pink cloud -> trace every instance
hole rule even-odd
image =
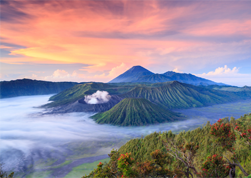
[[[16,17],[16,21],[6,20],[1,22],[1,36],[4,43],[15,44],[26,47],[12,48],[4,48],[10,51],[11,55],[0,59],[4,63],[23,63],[27,62],[53,64],[63,64],[78,63],[90,65],[77,71],[74,79],[93,79],[107,81],[112,77],[134,65],[141,65],[145,67],[151,67],[157,71],[163,71],[175,69],[185,71],[192,67],[198,69],[214,64],[220,65],[250,57],[251,38],[251,13],[247,11],[250,5],[245,2],[232,3],[216,2],[185,2],[159,1],[155,0],[149,1],[74,1],[60,1],[54,0],[35,3],[31,1],[17,3],[13,1],[8,2],[9,6],[24,14]],[[220,39],[226,37],[231,42],[223,43]],[[228,56],[240,55],[238,59]],[[2,15],[10,15],[11,11]],[[60,75],[65,75],[61,70]]]

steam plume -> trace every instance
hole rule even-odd
[[[97,92],[91,95],[85,96],[85,102],[89,104],[96,104],[105,103],[109,101],[111,97],[107,91],[100,91],[98,90]]]

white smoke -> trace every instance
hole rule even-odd
[[[107,91],[99,91],[98,89],[98,91],[91,95],[89,95],[85,96],[85,102],[89,104],[96,104],[105,103],[109,101],[111,97]]]

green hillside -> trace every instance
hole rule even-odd
[[[136,126],[152,124],[166,122],[174,121],[180,118],[179,114],[174,113],[166,110],[160,106],[156,105],[145,99],[141,98],[125,98],[111,109],[103,113],[99,113],[91,117],[98,123],[101,124],[110,124],[124,126]]]
[[[89,83],[80,84],[73,86],[73,87],[63,91],[51,97],[49,100],[52,101],[54,101],[43,106],[48,107],[53,107],[71,103],[76,101],[82,98],[87,95],[90,95],[94,93],[98,90],[102,91],[106,91],[110,93],[109,94],[113,95],[115,94],[119,94],[127,92],[133,88],[135,87],[133,86],[119,86],[102,83],[91,82]]]
[[[170,109],[188,108],[205,106],[224,103],[238,100],[243,99],[251,98],[251,91],[248,86],[247,89],[238,92],[232,91],[225,91],[208,87],[193,86],[193,85],[181,83],[176,81],[168,81],[170,82],[154,83],[121,83],[111,84],[91,82],[90,83],[78,84],[55,95],[50,98],[51,103],[44,105],[46,107],[50,107],[61,106],[67,104],[72,103],[82,98],[87,95],[90,95],[94,93],[98,90],[103,91],[107,91],[111,95],[118,95],[123,98],[144,98],[154,103],[159,104]]]
[[[205,86],[203,87],[208,88],[216,90],[228,91],[233,92],[244,92],[242,93],[247,92],[251,92],[251,87],[249,86],[240,87],[232,86],[221,86],[215,85],[211,85],[209,86]]]
[[[73,87],[75,85],[79,83],[75,82],[53,82],[36,80],[26,79],[17,79],[19,80],[5,81],[1,81],[0,84],[0,98],[6,98],[20,96],[39,95],[50,94],[57,93],[69,88]]]
[[[136,87],[127,93],[121,95],[121,97],[128,98],[144,98],[152,102],[157,103],[171,109],[198,107],[227,102],[233,101],[239,99],[247,97],[245,96],[239,95],[233,92],[219,91],[191,85],[182,83],[175,81],[171,82],[157,84],[153,84],[152,87]]]
[[[212,125],[208,122],[205,126],[189,131],[185,131],[175,134],[170,131],[161,133],[153,133],[148,135],[143,138],[137,138],[129,141],[118,150],[112,150],[109,155],[111,159],[108,164],[98,165],[98,169],[93,170],[88,176],[82,178],[106,176],[111,177],[120,177],[127,172],[120,167],[124,160],[128,163],[128,167],[124,166],[131,176],[128,177],[168,177],[175,177],[227,177],[229,173],[229,163],[227,159],[234,163],[238,162],[246,172],[246,173],[251,175],[251,141],[249,137],[251,133],[249,129],[251,129],[251,114],[243,116],[238,120],[225,118]],[[225,130],[228,129],[232,130],[226,133],[222,132],[222,135],[216,136],[212,129],[217,126],[218,128],[223,127],[224,124]],[[245,177],[239,166],[235,166],[235,177]],[[209,176],[207,175],[209,167],[214,168],[212,173],[224,174],[224,176]],[[229,135],[230,132],[235,135],[231,142],[227,140],[231,138],[226,138],[226,142],[219,138],[223,138],[223,135]],[[209,162],[213,163],[210,167],[204,166]],[[246,137],[242,136],[242,132],[247,133]],[[212,158],[216,158],[217,156],[218,160],[214,162]],[[190,176],[186,175],[187,171],[190,171]],[[195,173],[195,169],[197,173],[204,173],[201,175]],[[226,144],[231,147],[225,148]],[[221,158],[223,162],[218,162]],[[221,172],[224,170],[228,170],[225,172]],[[236,130],[236,125],[239,128]]]

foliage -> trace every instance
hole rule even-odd
[[[247,124],[251,122],[251,119],[244,118],[246,119],[238,120],[235,124],[235,128],[234,130],[241,136],[241,140],[242,138],[247,144],[251,145],[251,125],[249,124]]]
[[[238,155],[235,151],[235,148],[233,148],[234,142],[235,144],[236,138],[235,134],[233,131],[234,124],[233,123],[234,122],[232,119],[232,123],[226,123],[225,124],[223,120],[219,119],[218,122],[211,126],[211,132],[209,132],[217,138],[216,141],[218,143],[222,146],[224,150],[226,149],[233,154],[232,155],[231,159],[233,160],[231,161],[227,158],[226,158],[228,162],[230,170],[230,174],[229,172],[230,177],[235,177],[235,167],[238,166],[245,176],[248,176],[248,174],[239,162]],[[240,131],[242,130],[240,129],[247,126],[242,125],[240,126],[237,125],[239,124],[235,123],[235,124],[236,125],[235,130]],[[245,137],[247,134],[245,133],[249,131],[244,129],[240,135],[241,137]]]
[[[121,154],[119,158],[118,159],[118,169],[122,172],[122,176],[120,177],[134,177],[136,176],[136,172],[133,170],[132,166],[134,162],[134,158],[131,157],[131,153],[127,153],[125,154]]]
[[[212,156],[208,156],[206,161],[203,163],[202,168],[202,174],[201,172],[202,177],[226,177],[228,174],[230,166],[228,165],[227,167],[227,162],[223,160],[223,157],[218,155],[219,154],[215,154]]]
[[[128,153],[129,157],[134,159],[134,161],[129,163],[131,171],[138,177],[210,177],[226,177],[230,171],[231,177],[243,177],[251,173],[251,146],[247,142],[247,137],[242,137],[240,133],[245,130],[249,129],[251,125],[251,114],[242,117],[236,120],[233,118],[229,121],[226,117],[211,126],[209,122],[203,127],[190,131],[174,134],[170,131],[161,133],[153,133],[144,137],[130,140],[117,151],[112,151],[110,155],[111,159],[109,163],[106,166],[110,168],[111,177],[121,177],[123,172],[118,166],[118,158],[123,154]],[[239,127],[239,130],[234,130],[236,123]],[[88,176],[93,178],[93,173]],[[230,139],[233,143],[228,143]],[[236,137],[232,137],[233,134]]]
[[[216,142],[220,144],[223,148],[228,150],[232,149],[234,143],[236,139],[235,136],[234,132],[231,129],[230,123],[223,123],[223,120],[221,119],[219,119],[216,123],[211,126],[211,132],[209,132],[217,138]]]
[[[2,168],[2,164],[0,164],[0,178],[13,178],[14,176],[14,172],[13,172],[8,175]]]

